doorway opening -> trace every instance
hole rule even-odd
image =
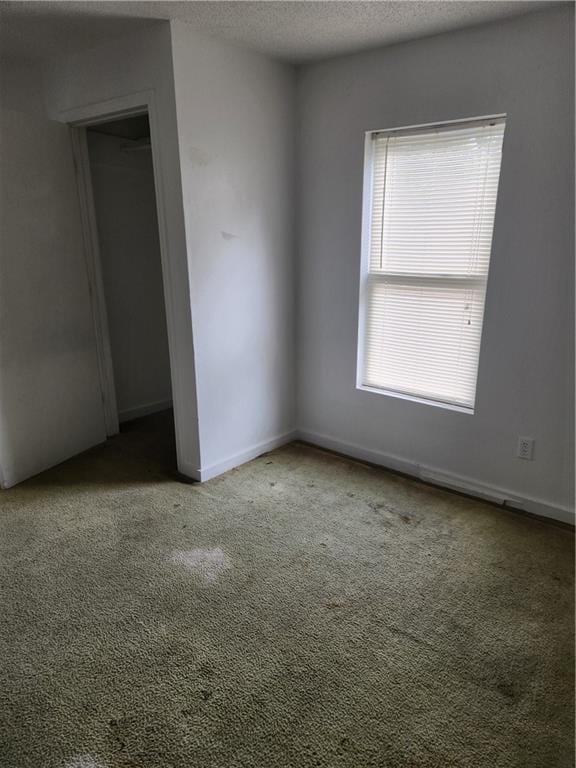
[[[121,431],[125,436],[122,444],[141,458],[163,459],[163,463],[176,471],[176,460],[170,362],[153,160],[148,112],[113,118],[76,129],[83,154],[82,168],[85,178],[86,217],[91,220],[92,240],[92,291],[98,340],[102,395],[108,438]]]

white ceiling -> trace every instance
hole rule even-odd
[[[295,63],[394,43],[534,11],[557,4],[545,1],[499,0],[426,0],[337,2],[333,0],[322,2],[253,2],[249,0],[230,2],[192,1],[188,2],[150,1],[117,2],[113,0],[79,2],[47,0],[43,2],[0,2],[0,47],[4,56],[43,58],[57,52],[70,51],[93,46],[105,38],[118,35],[160,19],[178,19],[189,23],[201,32]]]

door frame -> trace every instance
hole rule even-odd
[[[150,121],[150,132],[159,238],[170,357],[170,371],[175,419],[177,415],[177,393],[181,391],[179,385],[179,371],[175,351],[175,314],[171,299],[166,212],[166,204],[162,181],[161,149],[158,134],[158,119],[154,91],[148,90],[79,107],[59,113],[58,120],[68,124],[70,131],[80,204],[85,256],[97,353],[104,420],[108,437],[119,432],[119,426],[109,330],[103,280],[92,182],[86,133],[88,127],[113,120],[147,113]],[[178,426],[175,422],[178,454]]]

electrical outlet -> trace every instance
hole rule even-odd
[[[534,438],[530,437],[519,437],[517,447],[517,457],[521,459],[528,460],[533,460],[534,448]]]

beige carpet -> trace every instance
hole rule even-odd
[[[156,431],[163,418],[137,423],[109,443],[0,495],[0,766],[9,768],[572,768],[573,536],[568,529],[534,520],[294,443],[203,485],[183,485],[171,474],[172,448]]]

